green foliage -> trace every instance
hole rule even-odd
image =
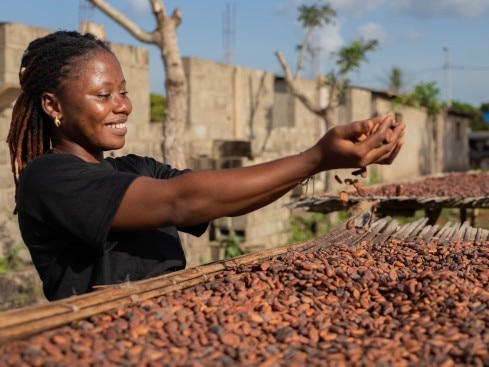
[[[408,84],[405,71],[399,67],[393,66],[387,73],[386,71],[385,77],[381,78],[382,82],[389,91],[394,93],[399,94],[405,91]]]
[[[378,45],[378,40],[365,40],[361,38],[354,41],[349,45],[340,49],[336,56],[336,64],[339,70],[333,70],[325,75],[324,74],[322,83],[329,86],[331,95],[336,97],[341,95],[349,87],[348,73],[356,70],[360,67],[361,63],[367,61],[366,54],[377,49]],[[333,23],[333,19],[336,15],[336,11],[327,3],[324,4],[302,5],[298,7],[298,11],[299,15],[297,19],[306,31],[306,35],[302,44],[296,48],[301,52],[297,65],[297,70],[301,69],[302,56],[306,55],[313,55],[318,51],[308,43],[313,31],[321,26]],[[315,57],[311,57],[308,61],[312,61]]]
[[[481,111],[485,112],[489,111],[489,102],[485,103],[482,103],[480,107],[480,109]]]
[[[437,114],[444,108],[444,104],[440,101],[439,96],[440,90],[436,86],[436,82],[421,82],[415,86],[412,92],[404,94],[403,96],[396,98],[395,102],[405,105],[415,107],[422,107],[426,108],[428,115],[432,118]]]
[[[349,215],[345,212],[337,212],[338,216],[337,221],[331,221],[328,215],[322,213],[296,212],[291,217],[291,232],[290,243],[296,243],[306,241],[318,237],[323,236],[330,232],[333,228],[346,219]]]
[[[6,258],[1,258],[0,261],[0,275],[6,274],[8,271],[8,259]]]
[[[317,51],[310,43],[310,39],[315,29],[324,25],[332,23],[332,19],[336,16],[336,12],[331,8],[329,4],[319,5],[315,4],[310,6],[306,5],[301,5],[298,9],[299,15],[297,19],[302,25],[302,27],[306,29],[306,34],[302,43],[297,48],[299,55],[296,67],[296,75],[299,75],[299,73],[302,68],[302,61],[307,57],[311,63]]]
[[[8,252],[4,258],[0,258],[0,275],[8,273],[9,271],[13,271],[21,269],[22,265],[18,253],[21,248],[22,245],[18,244],[20,245],[13,246]]]
[[[163,122],[165,112],[166,104],[166,100],[165,96],[159,94],[151,93],[150,96],[150,121],[153,122]]]
[[[361,63],[368,61],[366,56],[367,52],[374,51],[378,48],[378,40],[365,40],[362,38],[353,41],[351,44],[340,49],[337,55],[338,55],[337,65],[339,66],[339,75],[345,75],[350,72],[355,71],[359,69]]]
[[[336,13],[329,4],[325,4],[320,6],[315,4],[310,6],[306,5],[302,5],[298,8],[299,14],[297,20],[301,23],[304,28],[313,28],[332,23],[332,18],[336,17]]]
[[[367,41],[363,39],[359,39],[342,48],[335,54],[337,57],[336,63],[338,66],[338,70],[332,70],[325,76],[324,81],[325,85],[330,85],[331,90],[335,90],[338,95],[344,93],[351,83],[347,77],[348,73],[358,70],[362,62],[368,62],[367,53],[376,50],[378,46],[378,40],[371,40]]]
[[[231,233],[228,237],[224,238],[219,241],[221,244],[225,246],[225,258],[227,259],[236,257],[242,255],[244,252],[241,250],[240,245],[241,241],[239,237],[235,234]]]
[[[452,101],[452,108],[465,113],[471,115],[470,125],[469,126],[471,130],[476,131],[485,130],[489,130],[489,124],[484,123],[483,118],[484,104],[479,108],[473,106],[467,103],[463,103],[458,101]]]
[[[378,168],[374,165],[370,166],[369,166],[368,170],[367,185],[372,185],[381,184],[382,182],[381,178],[379,177]]]
[[[467,103],[465,103],[457,101],[452,101],[452,107],[460,111],[467,113],[473,113],[477,110],[480,111],[480,110]]]

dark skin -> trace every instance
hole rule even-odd
[[[112,230],[119,231],[144,229],[168,226],[186,226],[205,222],[219,217],[242,215],[260,208],[278,199],[308,177],[326,170],[345,168],[364,168],[371,164],[391,164],[401,149],[405,127],[404,123],[397,123],[391,114],[335,127],[331,129],[313,146],[299,154],[252,166],[233,169],[196,171],[168,180],[140,177],[134,180],[128,189],[113,221]],[[43,93],[42,100],[44,111],[52,118],[58,117],[62,122],[59,128],[53,127],[53,147],[56,152],[72,154],[92,164],[104,160],[104,151],[120,149],[125,145],[126,121],[132,109],[132,105],[127,95],[126,84],[119,62],[113,54],[101,51],[79,64],[79,75],[62,80],[62,93]],[[380,123],[380,128],[361,142],[355,140],[363,134],[367,134],[374,125]]]

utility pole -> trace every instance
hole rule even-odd
[[[446,93],[446,97],[447,107],[451,107],[452,102],[451,99],[451,69],[450,65],[449,50],[447,46],[443,47],[443,51],[445,52],[445,67],[444,65],[445,73],[445,79]]]

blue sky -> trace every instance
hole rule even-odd
[[[350,76],[353,85],[384,90],[386,74],[394,67],[400,67],[407,77],[409,88],[421,82],[436,82],[442,99],[446,99],[449,84],[452,99],[477,106],[489,101],[489,21],[489,0],[330,0],[330,5],[338,12],[335,24],[320,30],[315,36],[315,43],[321,51],[316,68],[310,67],[303,72],[305,77],[312,76],[314,72],[329,72],[334,66],[334,59],[330,56],[332,52],[358,38],[377,39],[380,45],[378,50],[368,55],[368,62],[362,65],[360,70]],[[178,30],[179,43],[182,55],[224,62],[230,59],[238,66],[265,70],[278,74],[282,73],[274,51],[281,51],[291,66],[295,65],[297,54],[294,47],[302,41],[304,33],[296,20],[298,6],[312,1],[282,0],[164,0],[167,11],[171,12],[177,7],[181,9],[183,21]],[[77,29],[80,20],[88,20],[105,25],[108,41],[148,47],[150,54],[151,91],[164,94],[164,72],[158,49],[153,45],[142,45],[123,29],[99,11],[86,6],[79,0],[16,0],[0,2],[0,22],[14,22],[51,29]],[[149,0],[108,0],[111,4],[123,12],[144,30],[151,31],[155,26],[155,21],[148,5]],[[231,9],[231,32],[225,30],[226,9]],[[446,83],[446,66],[447,56],[450,67],[450,83]]]

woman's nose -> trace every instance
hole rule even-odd
[[[127,95],[123,94],[118,94],[114,99],[114,112],[121,113],[126,113],[128,116],[132,111],[132,103],[130,99]]]

